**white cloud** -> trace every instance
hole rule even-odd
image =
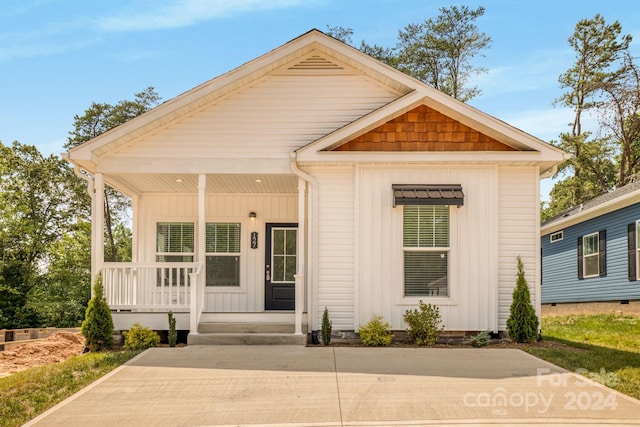
[[[102,19],[99,23],[100,28],[109,31],[127,31],[177,28],[187,26],[206,20],[227,17],[234,14],[287,8],[309,3],[301,0],[172,0],[159,7],[142,10],[130,10],[123,14]],[[159,4],[153,1],[152,5]]]

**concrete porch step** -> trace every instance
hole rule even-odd
[[[307,341],[307,334],[296,335],[285,333],[201,333],[197,335],[190,334],[187,341],[188,345],[305,345]]]
[[[201,322],[198,327],[198,331],[200,334],[223,333],[233,333],[254,334],[258,333],[273,334],[293,334],[295,331],[295,325],[288,322],[252,323],[246,322]],[[307,333],[307,325],[303,323],[302,328],[303,333]]]

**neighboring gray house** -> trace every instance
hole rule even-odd
[[[541,229],[542,269],[542,314],[561,314],[599,312],[640,312],[640,243],[640,180],[593,199],[542,224]]]

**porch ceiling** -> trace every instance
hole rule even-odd
[[[297,186],[298,178],[294,175],[255,174],[247,175],[218,174],[212,175],[207,175],[206,192],[211,193],[293,193],[297,192]],[[120,190],[127,189],[140,193],[192,193],[197,192],[198,174],[115,174],[105,176],[105,181]]]

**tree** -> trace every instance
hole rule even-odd
[[[28,293],[28,306],[35,311],[44,326],[67,327],[78,327],[84,318],[87,305],[90,298],[91,264],[91,224],[79,219],[60,239],[52,244],[48,251],[48,266],[47,271],[42,278]]]
[[[491,38],[477,27],[476,20],[485,14],[484,6],[473,10],[465,6],[440,7],[440,15],[434,19],[430,18],[421,23],[412,23],[399,31],[397,45],[391,49],[374,44],[370,45],[362,40],[359,50],[428,84],[465,103],[481,93],[477,86],[470,86],[471,79],[475,76],[484,73],[486,69],[473,65],[472,60],[490,46]],[[328,26],[327,34],[351,45],[353,32],[351,28]]]
[[[399,41],[396,49],[398,56],[398,68],[406,73],[423,81],[465,103],[481,93],[477,86],[469,86],[470,78],[487,71],[483,68],[472,65],[471,59],[490,46],[491,38],[483,32],[479,31],[475,21],[485,13],[485,8],[481,6],[473,10],[464,5],[439,8],[441,14],[434,19],[430,18],[419,24],[411,24],[399,32]]]
[[[95,279],[94,288],[94,296],[89,302],[86,312],[85,320],[82,322],[81,331],[86,340],[86,346],[91,351],[100,351],[110,349],[113,345],[113,334],[114,326],[110,310],[105,299],[102,280],[102,275],[100,272]]]
[[[156,105],[161,99],[153,87],[149,87],[141,92],[134,94],[134,100],[122,100],[113,105],[106,103],[92,103],[82,116],[74,115],[74,130],[70,132],[70,136],[65,145],[65,149],[71,149],[100,135],[148,111]],[[116,190],[107,186],[105,190],[104,205],[105,229],[106,234],[105,261],[124,261],[121,257],[123,251],[118,249],[123,244],[117,241],[116,228],[125,222],[127,213],[130,207],[130,202],[128,198]]]
[[[627,35],[621,36],[621,26],[618,21],[608,25],[600,14],[591,19],[583,19],[576,24],[575,30],[568,40],[575,53],[575,61],[572,67],[559,77],[561,87],[568,90],[555,102],[571,108],[575,113],[570,133],[563,133],[556,145],[571,154],[572,158],[559,167],[556,177],[566,177],[555,184],[550,203],[543,213],[543,217],[550,217],[610,190],[623,181],[616,178],[620,167],[614,160],[618,142],[607,135],[591,139],[592,134],[583,130],[582,121],[583,113],[601,108],[606,105],[605,96],[607,91],[614,93],[624,79],[626,67],[621,61],[631,42],[631,36]],[[625,158],[625,162],[634,161],[630,158]]]
[[[507,321],[507,331],[511,340],[519,343],[532,342],[536,340],[538,336],[538,329],[539,321],[531,302],[530,294],[524,271],[524,265],[520,256],[517,256],[517,269],[518,269],[516,286],[512,295],[512,303],[510,307],[510,315]]]
[[[36,312],[27,305],[27,297],[31,289],[42,284],[43,277],[42,272],[46,269],[48,261],[47,253],[51,245],[55,243],[75,219],[84,213],[78,204],[73,191],[69,191],[68,183],[75,178],[72,169],[61,159],[55,156],[44,157],[35,147],[14,142],[11,147],[0,144],[0,309],[5,320],[0,324],[0,328],[13,328],[38,326],[40,322]]]
[[[598,119],[600,124],[611,136],[617,146],[618,160],[617,186],[624,186],[637,177],[640,170],[640,68],[627,51],[624,56],[624,66],[619,78],[603,84],[604,98],[598,109]]]

